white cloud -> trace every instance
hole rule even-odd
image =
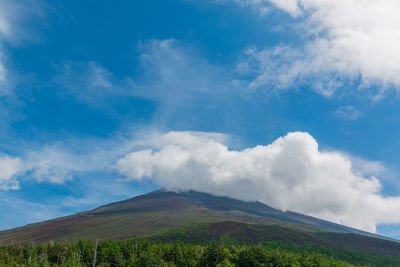
[[[19,189],[19,184],[17,180],[17,176],[24,172],[24,168],[21,159],[16,157],[11,157],[7,155],[4,155],[0,156],[0,189],[2,190]]]
[[[28,174],[29,179],[33,179],[39,182],[47,182],[61,184],[68,180],[72,180],[75,173],[81,171],[86,170],[84,161],[77,156],[53,146],[54,147],[45,147],[41,150],[35,151],[27,151],[23,157],[13,157],[6,155],[0,157],[0,189],[6,191],[11,189],[18,190],[20,181],[22,179]]]
[[[108,171],[112,169],[111,163],[127,151],[132,145],[128,142],[123,142],[120,140],[112,140],[82,139],[80,140],[69,140],[62,143],[57,143],[49,145],[30,147],[26,144],[27,148],[17,157],[13,157],[9,155],[0,156],[0,190],[6,191],[11,189],[18,190],[21,181],[32,180],[41,183],[43,182],[55,184],[62,184],[75,178],[80,174],[85,174],[98,171]]]
[[[5,11],[3,7],[0,7],[0,32],[1,36],[6,36],[10,34],[10,26],[7,20],[6,20],[4,15]]]
[[[270,2],[277,6],[279,8],[284,10],[293,16],[296,17],[300,15],[302,11],[299,5],[299,1],[297,0],[270,0]],[[261,0],[260,2],[262,2]]]
[[[250,57],[262,63],[258,69],[259,73],[252,86],[272,86],[276,80],[278,87],[286,88],[310,84],[320,92],[329,97],[343,81],[349,80],[358,83],[363,88],[380,87],[375,97],[380,97],[385,91],[394,87],[400,90],[400,29],[397,25],[400,25],[400,2],[396,0],[381,1],[376,0],[270,0],[250,1],[252,7],[263,8],[270,3],[294,17],[299,18],[295,22],[300,33],[308,39],[303,47],[284,46],[284,48],[269,48],[252,51]],[[274,80],[275,75],[279,78]]]
[[[44,181],[57,184],[61,184],[69,180],[72,180],[75,173],[81,171],[85,168],[86,161],[82,161],[82,158],[69,152],[57,146],[47,146],[42,149],[37,151],[28,151],[25,156],[25,163],[29,169],[29,173],[31,177],[39,182],[43,182]]]
[[[370,164],[366,161],[359,160],[357,164],[353,165],[351,158],[344,153],[336,152],[320,151],[316,140],[307,133],[294,132],[279,138],[270,145],[245,149],[240,151],[230,150],[227,145],[211,135],[200,135],[187,132],[171,132],[154,140],[157,144],[156,148],[145,149],[128,154],[117,162],[117,170],[128,180],[150,179],[157,185],[175,190],[185,190],[192,189],[220,195],[225,195],[244,200],[258,200],[279,209],[297,211],[372,232],[376,232],[376,225],[384,223],[400,223],[400,197],[386,197],[381,194],[382,187],[377,177],[365,175],[379,172],[380,164]]]
[[[360,174],[358,175],[367,176],[385,176],[385,178],[392,175],[391,171],[381,162],[377,161],[374,161],[366,160],[362,158],[348,155],[350,161],[352,162],[353,172],[357,172]]]
[[[62,184],[67,181],[73,180],[77,175],[100,171],[106,172],[112,169],[112,164],[119,156],[123,154],[132,147],[131,143],[119,137],[112,139],[83,138],[77,139],[71,138],[62,142],[45,145],[41,147],[35,146],[26,149],[21,157],[26,167],[28,179],[33,179],[39,182],[46,182],[58,184]]]

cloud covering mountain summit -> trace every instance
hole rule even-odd
[[[130,153],[119,160],[117,166],[119,172],[130,180],[150,179],[159,186],[174,190],[197,190],[218,195],[224,195],[248,201],[260,201],[279,209],[296,211],[372,232],[376,232],[376,225],[386,223],[399,223],[400,197],[386,197],[381,194],[382,185],[376,177],[365,177],[360,170],[355,169],[349,156],[340,152],[320,151],[317,142],[310,134],[302,132],[293,132],[279,138],[269,145],[250,148],[238,151],[229,149],[220,135],[216,136],[187,132],[169,132],[154,140],[155,147]]]

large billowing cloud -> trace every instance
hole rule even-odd
[[[381,194],[381,185],[378,178],[368,176],[363,170],[368,169],[368,161],[363,161],[363,168],[356,169],[356,164],[353,165],[350,157],[344,153],[319,150],[317,141],[307,133],[294,131],[266,146],[258,146],[238,151],[229,149],[223,136],[219,135],[184,132],[171,132],[152,140],[153,148],[133,152],[118,160],[117,170],[129,180],[150,179],[160,186],[174,190],[197,190],[220,195],[224,195],[248,201],[261,201],[276,208],[295,211],[315,216],[375,233],[377,223],[400,223],[400,197],[386,197]],[[371,168],[376,169],[376,163],[371,162]]]
[[[285,45],[273,48],[258,49],[252,48],[247,51],[250,60],[257,68],[258,74],[251,86],[272,86],[276,83],[279,88],[287,88],[307,84],[325,95],[329,96],[344,82],[353,82],[365,87],[379,87],[376,96],[381,96],[387,89],[394,88],[400,89],[400,29],[397,25],[400,25],[400,2],[396,0],[381,1],[377,0],[261,0],[255,1],[235,0],[239,2],[263,10],[267,7],[271,8],[271,4],[277,8],[286,12],[295,19],[294,23],[305,40],[305,44],[300,47]]]

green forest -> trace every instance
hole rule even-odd
[[[124,241],[79,241],[74,243],[62,242],[51,242],[39,244],[9,245],[0,246],[0,266],[69,266],[73,267],[88,266],[244,266],[248,267],[255,266],[400,266],[400,260],[393,257],[379,256],[347,251],[339,251],[315,249],[309,247],[305,248],[280,248],[262,245],[245,246],[225,245],[221,242],[213,242],[206,245],[197,245],[180,242],[166,243],[156,243],[145,240],[128,240]]]

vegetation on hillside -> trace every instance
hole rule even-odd
[[[8,244],[0,246],[0,267],[7,266],[93,266],[94,261],[99,266],[400,266],[399,243],[355,235],[351,235],[316,231],[306,233],[271,225],[248,224],[228,221],[217,223],[198,223],[164,231],[136,239],[121,241],[111,241],[47,242],[12,245]]]
[[[237,246],[250,245],[259,245],[268,246],[274,248],[284,248],[293,252],[308,252],[319,253],[327,255],[333,255],[339,259],[359,264],[370,262],[380,263],[382,258],[387,256],[398,259],[397,266],[400,266],[400,242],[398,242],[352,234],[326,232],[317,230],[311,230],[307,231],[288,228],[275,225],[250,224],[231,221],[226,222],[189,224],[185,226],[163,231],[146,236],[146,240],[154,242],[167,243],[181,241],[196,245],[206,245],[213,241],[222,242],[226,245],[233,245]]]
[[[263,246],[225,246],[220,243],[211,243],[207,245],[194,245],[178,242],[163,244],[144,241],[131,240],[127,241],[101,241],[97,244],[90,241],[80,241],[76,243],[57,243],[51,242],[33,247],[25,245],[20,247],[14,246],[0,246],[0,266],[29,266],[48,267],[64,266],[73,267],[94,266],[220,266],[244,266],[248,267],[257,266],[355,266],[325,255],[308,252],[296,253],[281,249],[275,249]]]

